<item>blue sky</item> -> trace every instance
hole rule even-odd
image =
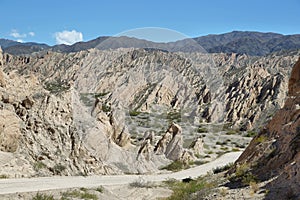
[[[95,38],[99,36],[116,35],[122,32],[136,28],[151,27],[159,27],[174,30],[190,37],[193,37],[210,34],[216,34],[228,32],[235,30],[271,32],[276,32],[284,34],[300,34],[300,0],[288,0],[284,1],[274,0],[254,0],[250,1],[226,0],[187,0],[183,1],[155,0],[148,1],[144,0],[130,0],[126,1],[118,0],[71,0],[53,0],[49,1],[35,0],[0,0],[1,15],[0,26],[0,38],[5,38],[27,42],[32,41],[37,42],[41,42],[53,45],[57,43],[71,43],[82,40],[87,41]]]

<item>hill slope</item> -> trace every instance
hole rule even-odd
[[[132,47],[137,48],[142,47],[146,47],[159,49],[163,49],[174,52],[175,51],[195,51],[194,46],[200,45],[205,50],[210,53],[232,53],[245,54],[255,56],[263,56],[277,51],[288,50],[293,50],[300,49],[300,34],[292,35],[284,35],[273,33],[267,33],[244,31],[232,31],[234,32],[216,35],[210,35],[193,38],[194,42],[189,41],[188,43],[184,40],[166,43],[158,43],[134,38],[124,37],[101,37],[85,42],[79,42],[72,45],[57,45],[50,47],[44,44],[30,43],[19,43],[14,41],[2,39],[0,40],[0,44],[5,52],[16,55],[25,54],[50,49],[59,52],[77,52],[101,46],[100,49],[107,49],[111,48],[115,49],[121,47],[125,48]],[[110,40],[108,44],[103,44],[109,40]]]
[[[288,93],[288,97],[283,108],[279,110],[268,124],[252,141],[237,161],[238,165],[246,165],[250,167],[251,172],[261,180],[264,180],[276,177],[278,177],[266,186],[270,191],[267,196],[267,199],[299,199],[300,195],[300,133],[300,58],[293,68],[289,82]]]

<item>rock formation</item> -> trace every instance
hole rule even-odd
[[[261,132],[255,137],[253,139],[250,144],[237,161],[238,164],[246,163],[250,168],[253,174],[260,180],[264,180],[277,177],[266,186],[266,188],[271,191],[267,194],[267,199],[299,199],[300,197],[300,147],[300,92],[300,58],[292,70],[289,82],[288,92],[288,96],[284,105],[274,116],[273,118]]]
[[[5,87],[6,84],[4,75],[3,71],[2,67],[3,69],[3,56],[1,46],[0,47],[0,87]]]
[[[286,76],[291,71],[290,67],[300,53],[296,51],[290,55],[270,55],[266,57],[250,57],[245,55],[229,54],[203,54],[173,53],[156,50],[138,49],[121,49],[100,51],[96,49],[72,53],[43,52],[25,56],[0,55],[0,100],[1,118],[10,118],[12,123],[7,123],[10,127],[1,128],[1,156],[5,156],[6,164],[0,163],[0,174],[6,173],[10,176],[35,176],[93,174],[138,173],[146,173],[156,171],[173,160],[182,160],[186,162],[193,158],[193,153],[182,148],[184,134],[195,130],[193,123],[185,116],[197,116],[197,121],[210,122],[214,121],[231,122],[233,126],[246,130],[263,125],[266,119],[270,118],[270,114],[282,105],[288,80]],[[142,134],[148,130],[154,131],[157,136],[148,135],[140,147],[133,144],[131,139],[134,132],[134,115],[138,115],[141,111],[144,117],[137,134]],[[156,144],[159,131],[172,121],[174,122]],[[189,126],[185,126],[183,134],[177,121],[189,121]],[[194,145],[195,154],[201,153],[201,141]],[[198,70],[209,68],[209,63],[214,63],[214,72]],[[225,106],[223,114],[219,108],[221,104]],[[155,123],[161,122],[163,126],[155,127]]]
[[[204,146],[202,137],[197,137],[199,138],[195,138],[195,139],[191,144],[189,148],[189,149],[193,150],[194,154],[196,155],[200,155],[204,154]]]
[[[282,107],[286,96],[285,92],[288,84],[287,76],[290,72],[292,65],[296,60],[299,52],[278,56],[274,54],[264,57],[252,57],[244,55],[230,54],[212,54],[208,57],[204,54],[197,53],[193,54],[181,53],[174,54],[160,51],[148,51],[141,49],[119,49],[112,51],[101,51],[92,48],[92,50],[66,54],[51,52],[37,54],[33,56],[18,56],[4,55],[4,70],[8,72],[16,70],[23,75],[35,74],[44,85],[46,89],[56,92],[57,85],[74,82],[74,87],[81,93],[100,93],[107,94],[101,98],[101,103],[105,105],[112,104],[122,106],[133,110],[148,111],[153,104],[157,104],[178,109],[187,110],[192,109],[196,110],[203,121],[223,121],[232,123],[234,127],[246,130],[261,127],[270,117],[274,111]],[[205,68],[207,63],[212,62],[220,75],[203,73],[197,69]],[[217,92],[213,85],[207,84],[208,79],[214,76],[221,77]],[[217,103],[216,98],[223,107],[218,114],[215,110]]]

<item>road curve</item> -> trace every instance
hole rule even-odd
[[[46,190],[63,189],[79,187],[96,187],[102,185],[113,185],[128,184],[141,179],[145,181],[157,182],[172,178],[178,180],[189,177],[194,178],[206,174],[214,168],[223,166],[231,162],[233,162],[240,156],[242,152],[231,152],[224,155],[211,162],[192,168],[177,172],[165,174],[143,175],[121,175],[89,176],[85,177],[81,176],[59,176],[49,177],[29,178],[7,179],[0,179],[0,194],[6,194],[26,192],[42,191]]]

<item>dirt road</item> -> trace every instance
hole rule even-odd
[[[79,187],[95,187],[103,185],[113,185],[128,184],[136,181],[140,179],[145,181],[156,182],[163,181],[167,179],[173,178],[178,180],[189,177],[193,178],[202,175],[204,175],[208,172],[217,167],[223,166],[231,162],[233,162],[240,156],[241,152],[232,152],[226,154],[211,162],[192,168],[177,172],[166,174],[144,175],[127,175],[93,176],[84,177],[82,176],[59,176],[51,177],[29,178],[7,179],[0,179],[0,194],[8,194],[20,192],[29,192],[49,190],[60,189],[72,188]]]

